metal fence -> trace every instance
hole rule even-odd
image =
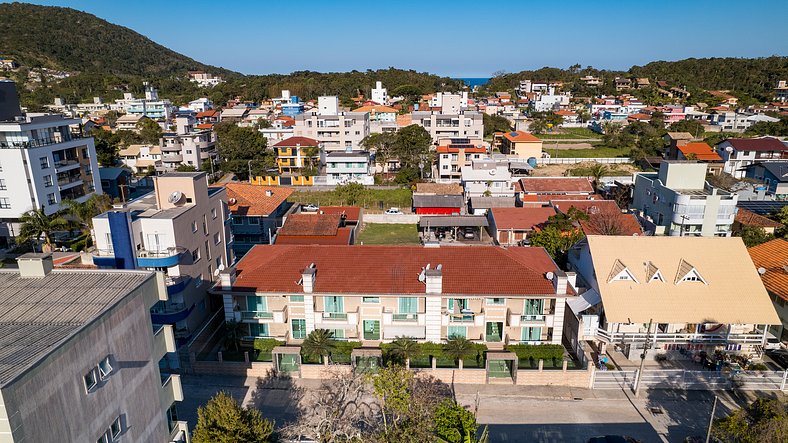
[[[593,386],[594,389],[617,389],[632,388],[637,371],[633,370],[629,371],[611,371],[597,370],[594,375]]]
[[[617,157],[595,158],[569,158],[552,157],[548,158],[537,158],[537,164],[541,165],[560,164],[575,164],[585,162],[594,162],[606,164],[616,164],[631,163],[633,159],[626,157]]]
[[[717,371],[709,371],[658,369],[660,370],[644,370],[640,380],[640,387],[646,389],[720,390],[735,389],[748,390],[775,391],[785,391],[788,378],[788,371],[743,371],[724,373]],[[597,371],[594,376],[593,389],[634,389],[638,371],[632,370],[630,371]]]

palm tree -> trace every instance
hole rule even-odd
[[[34,239],[39,240],[43,237],[47,252],[52,250],[51,234],[56,231],[68,229],[70,223],[58,214],[48,215],[44,212],[43,207],[40,209],[33,209],[23,214],[20,218],[21,225],[20,229],[19,238],[23,242]]]
[[[391,349],[390,351],[393,356],[404,359],[406,369],[410,369],[410,360],[420,353],[420,346],[412,337],[398,337],[391,342]]]
[[[600,163],[596,163],[589,168],[589,172],[590,176],[594,178],[594,185],[595,189],[599,189],[600,182],[601,178],[609,172],[608,166]]]
[[[112,208],[112,203],[110,197],[105,194],[94,194],[84,202],[81,203],[75,200],[65,200],[62,202],[66,213],[76,218],[80,225],[83,234],[90,235],[93,224],[92,218]]]
[[[474,353],[473,343],[464,337],[454,335],[447,340],[447,342],[443,347],[444,354],[454,359],[455,364],[459,364],[459,368],[463,369],[463,358],[472,356]]]
[[[232,349],[239,352],[241,342],[244,332],[243,325],[239,322],[232,320],[225,323],[225,347],[228,349]]]
[[[304,340],[301,347],[304,352],[308,355],[315,356],[320,356],[324,364],[328,365],[330,353],[336,348],[333,331],[325,329],[316,329],[309,334]]]

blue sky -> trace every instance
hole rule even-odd
[[[624,69],[650,61],[719,56],[745,57],[788,55],[788,29],[782,21],[785,0],[734,1],[722,0],[647,1],[575,0],[538,1],[522,0],[446,1],[376,0],[315,1],[151,0],[59,0],[32,3],[72,7],[132,29],[165,46],[200,61],[249,74],[286,73],[298,70],[329,71],[365,70],[392,66],[458,77],[486,77],[498,70],[513,72],[546,66],[567,67],[575,63],[610,69]]]

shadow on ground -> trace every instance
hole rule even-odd
[[[489,425],[490,436],[489,443],[504,442],[565,443],[586,443],[590,437],[605,435],[627,435],[648,443],[661,441],[659,436],[648,423],[617,423],[595,424],[527,424],[505,425]]]

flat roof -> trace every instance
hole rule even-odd
[[[439,216],[421,216],[419,223],[419,226],[424,227],[486,227],[490,224],[485,216],[475,216],[471,215],[461,216]]]
[[[21,278],[17,270],[0,270],[0,359],[0,386],[5,386],[40,361],[150,278],[154,274],[148,271],[60,270],[55,269],[43,278]]]

